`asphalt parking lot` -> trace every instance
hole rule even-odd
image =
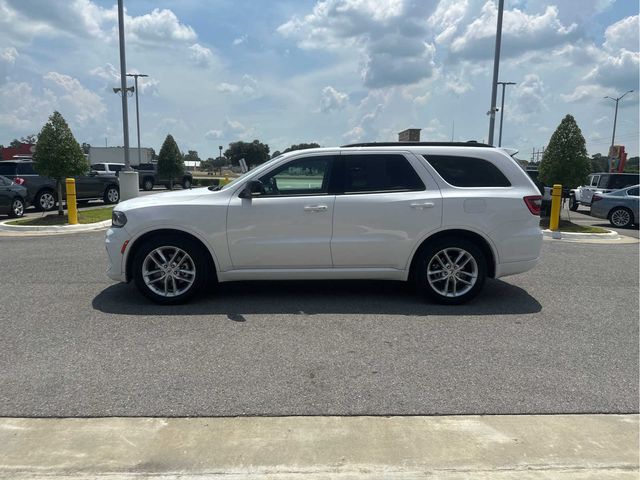
[[[105,275],[104,232],[44,237],[0,237],[0,300],[0,416],[106,416],[375,415],[530,413],[626,413],[638,411],[638,244],[598,245],[545,241],[541,265],[526,274],[488,282],[484,294],[470,304],[459,307],[438,306],[419,300],[405,284],[385,282],[263,282],[227,284],[185,306],[160,307],[141,297],[132,285],[112,283]]]

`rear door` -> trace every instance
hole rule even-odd
[[[405,269],[414,245],[428,232],[441,226],[442,202],[440,191],[426,169],[415,156],[407,152],[344,152],[340,155],[336,171],[338,189],[334,209],[331,248],[334,268],[356,267],[390,268]]]
[[[0,176],[0,213],[8,212],[11,205],[11,200],[13,195],[10,189],[12,182],[7,177]]]

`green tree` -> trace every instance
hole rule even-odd
[[[42,175],[56,180],[58,193],[58,214],[63,215],[62,200],[62,182],[64,178],[77,176],[85,174],[89,167],[80,147],[67,123],[59,112],[55,111],[51,116],[40,132],[33,157],[35,171]]]
[[[573,116],[567,114],[553,134],[545,151],[539,169],[541,181],[549,185],[560,184],[567,188],[574,188],[584,183],[591,170],[591,163],[586,150],[585,140]]]
[[[14,139],[10,142],[9,147],[10,148],[19,148],[22,143],[21,141],[17,139]]]
[[[158,157],[158,176],[169,178],[169,188],[172,190],[174,179],[183,175],[184,171],[183,155],[181,153],[172,135],[168,134],[161,147]]]
[[[316,143],[303,143],[299,144],[294,144],[289,147],[289,148],[286,149],[281,153],[285,153],[297,150],[301,150],[305,149],[316,148],[320,147],[320,145]]]
[[[591,173],[604,172],[608,171],[608,158],[599,153],[595,153],[597,154],[592,155],[590,160],[591,166]]]
[[[186,155],[184,155],[184,161],[201,161],[200,156],[199,158],[198,152],[190,149]]]
[[[271,155],[271,158],[275,158],[281,155],[282,153],[281,151],[277,150]]]
[[[626,173],[638,173],[640,170],[640,158],[637,156],[633,157],[631,157],[627,159],[624,169],[625,174]]]
[[[37,136],[34,134],[30,134],[25,137],[21,137],[20,141],[22,144],[35,145],[37,142]]]
[[[250,143],[241,141],[230,143],[228,148],[223,155],[230,160],[232,164],[238,166],[240,158],[244,158],[249,168],[263,163],[269,159],[269,146],[256,139]]]
[[[223,156],[221,156],[214,159],[213,158],[212,167],[217,168],[219,172],[221,175],[222,168],[228,165],[229,164],[229,160]]]
[[[89,143],[82,142],[84,143],[81,144],[81,148],[84,154],[89,154],[89,153],[91,146]]]

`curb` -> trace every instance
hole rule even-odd
[[[67,225],[35,226],[37,225],[8,225],[7,223],[15,220],[16,219],[11,219],[0,222],[0,232],[4,232],[16,234],[62,234],[100,230],[107,228],[111,225],[111,220],[87,224]]]
[[[606,233],[580,233],[568,232],[552,231],[548,229],[543,229],[543,236],[555,239],[580,240],[594,239],[605,240],[617,240],[621,237],[618,232],[610,230]]]

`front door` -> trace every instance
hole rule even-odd
[[[326,154],[316,154],[294,159],[273,169],[259,178],[263,186],[261,194],[249,199],[240,198],[238,191],[230,201],[227,219],[227,235],[230,254],[234,269],[252,268],[327,268],[332,266],[330,244],[335,195],[329,194],[329,180],[334,157]]]

